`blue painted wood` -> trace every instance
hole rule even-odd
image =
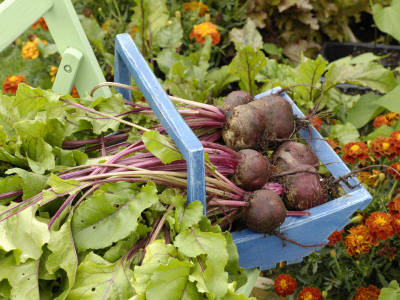
[[[188,165],[188,175],[187,198],[189,203],[198,200],[202,202],[205,211],[205,201],[206,197],[205,190],[205,168],[204,153],[202,145],[180,115],[143,57],[137,48],[129,34],[126,33],[117,35],[115,45],[115,80],[125,84],[130,84],[130,74],[131,74],[160,122],[174,141],[183,155]],[[130,93],[123,93],[127,100],[131,100]]]
[[[370,203],[372,197],[362,185],[356,185],[360,182],[352,176],[348,181],[352,188],[342,183],[341,184],[346,194],[340,198],[334,199],[322,205],[309,209],[311,216],[303,217],[287,217],[279,229],[279,232],[288,238],[304,245],[317,245],[327,243],[327,238],[336,230],[340,231],[349,221],[349,217],[358,209],[362,209]],[[317,251],[323,247],[319,246],[307,248],[285,241],[274,235],[258,234],[246,229],[236,233],[232,233],[234,241],[238,249],[240,266],[247,269],[257,267],[263,270],[274,268],[278,262],[286,261],[288,264],[299,262],[313,251]],[[313,126],[309,126],[312,134],[311,147],[321,161],[329,170],[335,178],[346,174],[350,171],[340,158],[316,130]],[[285,92],[282,96],[291,103],[294,113],[299,117],[304,117],[304,115]],[[276,88],[256,96],[257,99],[269,94],[277,92],[281,88]],[[303,129],[299,131],[303,138],[309,138],[309,130]]]

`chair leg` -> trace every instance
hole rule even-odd
[[[66,94],[70,93],[75,81],[76,76],[78,72],[80,64],[82,60],[83,56],[82,52],[74,48],[71,47],[66,49],[62,55],[62,59],[52,88],[55,93],[62,94]]]

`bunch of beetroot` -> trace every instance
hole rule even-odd
[[[327,202],[329,198],[326,185],[318,172],[320,163],[318,158],[309,146],[304,143],[291,140],[292,136],[296,133],[296,117],[289,102],[278,94],[265,96],[256,100],[247,93],[242,91],[237,91],[228,95],[221,106],[226,115],[226,121],[222,131],[222,138],[225,145],[230,148],[239,151],[243,162],[231,178],[234,183],[247,191],[244,200],[250,204],[241,208],[241,217],[245,224],[253,231],[267,233],[273,231],[281,225],[288,214],[287,210],[294,211],[303,211]],[[272,189],[267,189],[272,183],[279,184],[284,188],[282,193],[276,192]]]
[[[253,231],[267,233],[272,232],[282,224],[287,215],[304,215],[303,211],[324,203],[329,200],[326,186],[318,172],[319,166],[319,159],[305,143],[294,141],[299,123],[305,123],[293,114],[291,103],[276,93],[255,100],[248,92],[236,91],[228,95],[219,108],[214,106],[172,97],[171,99],[179,102],[178,110],[188,125],[198,137],[216,170],[216,175],[209,168],[206,175],[210,177],[215,176],[217,181],[208,185],[210,191],[218,190],[217,196],[207,190],[207,214],[211,217],[216,216],[222,224],[228,224],[239,218]],[[155,171],[183,172],[187,168],[185,160],[179,160],[166,165],[149,153],[138,153],[118,161],[119,164]],[[121,146],[129,146],[124,140],[127,133],[121,133],[102,138],[103,153],[112,153]],[[141,104],[127,103],[133,106],[132,113],[152,114],[151,109]],[[63,148],[81,147],[83,142],[64,142]],[[153,128],[162,133],[166,133],[160,124],[155,124]],[[134,151],[141,151],[145,149],[144,144],[139,142]],[[229,187],[227,192],[222,192],[222,186]]]

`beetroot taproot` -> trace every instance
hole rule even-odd
[[[282,183],[285,187],[285,196],[283,200],[287,209],[290,210],[304,210],[323,204],[329,200],[328,192],[320,176],[315,168],[309,165],[300,165],[290,170],[291,174],[282,177]]]
[[[271,149],[280,143],[275,140],[277,139],[287,139],[295,132],[295,117],[290,103],[285,99],[277,95],[268,95],[251,102],[246,105],[252,106],[263,113],[266,125],[262,138],[259,144],[262,148]]]
[[[244,149],[254,149],[258,144],[266,126],[265,116],[260,110],[255,107],[246,104],[235,107],[232,111],[232,116],[227,121],[222,131],[222,137],[225,143],[228,147],[237,151]]]
[[[292,141],[287,141],[280,145],[279,147],[275,149],[270,158],[273,165],[280,171],[287,171],[294,168],[299,165],[312,165],[317,171],[319,168],[319,160],[317,156],[310,147],[304,144],[298,142]]]
[[[250,149],[243,149],[238,152],[241,157],[240,161],[238,165],[234,174],[231,179],[233,183],[247,191],[253,191],[262,188],[266,182],[270,179],[271,170],[271,165],[268,160],[260,152]]]
[[[250,230],[260,233],[270,233],[274,230],[278,228],[284,221],[286,217],[286,210],[283,202],[280,196],[274,192],[269,190],[258,190],[252,193],[249,193],[248,197],[249,205],[242,208],[242,220]]]
[[[230,111],[237,106],[246,104],[254,100],[254,96],[247,92],[242,90],[237,90],[239,91],[234,91],[228,94],[223,101],[221,105],[221,108],[226,111]]]

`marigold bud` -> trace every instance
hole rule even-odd
[[[333,249],[330,250],[330,255],[332,258],[336,258],[336,254],[337,255],[335,250]]]
[[[385,174],[384,173],[380,173],[379,175],[379,179],[382,183],[385,179]]]

